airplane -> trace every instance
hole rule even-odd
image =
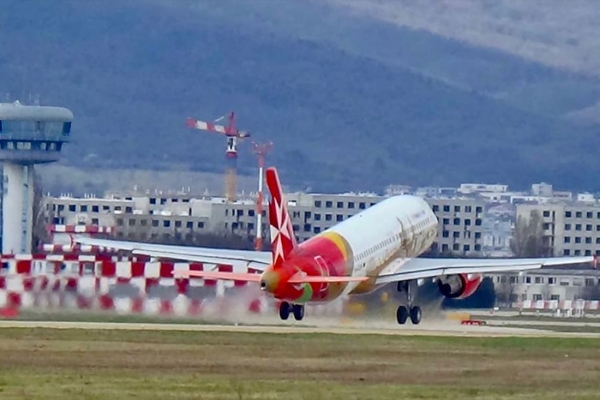
[[[214,270],[175,272],[175,277],[196,277],[214,280],[230,280],[256,283],[264,293],[279,301],[279,317],[286,321],[291,314],[298,322],[304,318],[305,305],[331,302],[343,296],[370,293],[390,283],[396,283],[397,290],[406,294],[406,302],[397,306],[396,321],[403,326],[409,318],[414,325],[421,322],[422,312],[419,306],[414,304],[413,285],[421,285],[427,278],[435,281],[441,294],[447,298],[462,299],[469,297],[478,289],[485,273],[520,272],[550,266],[595,262],[595,257],[509,258],[462,259],[458,258],[419,258],[431,247],[437,235],[438,220],[428,203],[419,196],[403,195],[389,197],[301,243],[297,243],[277,170],[272,166],[265,170],[265,178],[270,194],[268,209],[271,244],[271,251],[252,251],[176,246],[80,237],[73,239],[79,243],[123,250],[156,258],[169,258],[209,264],[222,264],[243,266],[258,272],[253,273],[221,272]]]

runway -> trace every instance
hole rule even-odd
[[[288,326],[278,325],[217,325],[153,323],[92,322],[36,321],[2,320],[0,324],[0,328],[36,328],[69,329],[118,330],[150,330],[173,331],[214,332],[278,333],[276,334],[307,333],[311,334],[320,333],[332,334],[371,335],[438,336],[473,337],[555,337],[600,338],[600,333],[559,332],[537,329],[515,328],[509,328],[498,326],[466,326],[442,323],[398,326],[394,328],[338,327],[327,326],[323,327],[296,324]]]

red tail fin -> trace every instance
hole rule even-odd
[[[269,214],[271,245],[271,249],[273,256],[273,265],[279,265],[283,260],[287,259],[292,250],[297,247],[297,242],[293,230],[292,222],[288,212],[286,203],[283,197],[283,193],[278,174],[275,168],[271,167],[265,170],[265,179],[270,192],[271,198],[269,204]]]

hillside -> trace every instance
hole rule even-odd
[[[416,65],[418,70],[454,85],[471,88],[529,111],[546,114],[582,124],[599,125],[600,121],[597,81],[600,76],[600,53],[596,50],[600,44],[600,26],[597,22],[600,17],[600,4],[594,0],[576,0],[568,2],[550,2],[543,0],[518,1],[514,0],[424,0],[419,2],[395,0],[382,0],[375,2],[356,0],[326,0],[330,4],[350,10],[352,15],[383,21],[394,26],[434,35],[481,48],[492,49],[516,57],[518,67],[493,63],[479,57],[462,57],[460,52],[432,65]],[[555,68],[555,73],[538,75],[537,68],[523,68],[524,60]]]
[[[596,77],[600,77],[600,54],[597,50],[600,43],[600,6],[596,0],[549,1],[545,0],[422,0],[418,1],[388,0],[369,1],[359,0],[326,0],[332,4],[344,6],[363,16],[367,15],[402,26],[422,30],[475,45],[499,50],[551,66],[591,75]]]
[[[3,44],[0,59],[1,90],[14,98],[28,99],[28,93],[40,94],[42,104],[62,105],[74,110],[74,141],[65,152],[67,166],[220,172],[223,168],[224,141],[218,136],[185,129],[185,117],[211,120],[235,109],[239,126],[252,132],[257,140],[274,140],[276,147],[268,162],[278,165],[285,183],[321,191],[380,190],[388,183],[451,185],[466,181],[504,182],[521,187],[539,180],[554,182],[558,187],[600,189],[593,149],[600,143],[593,128],[575,125],[562,116],[594,105],[598,98],[598,82],[593,78],[568,73],[501,52],[475,46],[354,14],[345,7],[317,2],[273,2],[135,1],[112,3],[69,1],[54,2],[9,0],[0,3],[0,38]],[[254,173],[255,160],[245,142],[241,148],[240,169],[246,173]]]

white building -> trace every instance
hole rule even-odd
[[[492,275],[496,294],[500,302],[513,304],[526,301],[560,301],[587,300],[600,300],[600,270],[575,270],[566,268],[564,269],[541,269],[529,272],[523,275],[499,274]]]
[[[592,204],[596,202],[596,200],[593,194],[589,193],[578,193],[577,196],[577,201],[580,202],[584,203],[588,203]]]
[[[547,197],[553,197],[553,185],[542,182],[537,184],[532,184],[531,191],[534,196]]]

